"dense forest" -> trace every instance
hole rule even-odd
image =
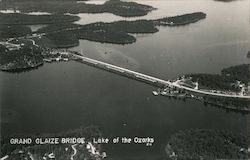
[[[62,31],[64,32],[59,32],[51,33],[47,35],[43,36],[40,38],[33,38],[40,47],[55,48],[67,48],[72,47],[80,45],[79,44],[78,36],[70,31]]]
[[[202,12],[194,12],[194,13],[182,15],[170,17],[168,17],[156,20],[155,23],[159,25],[165,25],[174,26],[183,25],[191,23],[193,23],[202,19],[206,18],[206,14]]]
[[[0,22],[1,23],[6,23],[10,24],[15,23],[34,23],[52,23],[42,28],[35,32],[31,33],[31,29],[29,27],[21,25],[1,25],[3,29],[0,33],[0,39],[6,39],[14,37],[20,37],[16,39],[19,43],[15,43],[18,45],[24,45],[27,47],[21,47],[21,49],[9,51],[5,51],[9,54],[1,54],[1,70],[14,69],[22,69],[30,67],[32,68],[42,63],[42,59],[41,54],[36,54],[37,49],[33,49],[34,46],[37,45],[43,48],[67,48],[79,45],[79,39],[101,42],[101,43],[130,44],[136,42],[135,34],[141,33],[145,34],[158,32],[157,25],[156,21],[162,21],[161,19],[157,20],[147,20],[125,21],[120,21],[108,23],[99,22],[85,25],[81,25],[70,23],[59,23],[65,21],[72,21],[76,20],[76,16],[54,15],[48,15],[34,16],[22,14],[1,14],[4,20]],[[192,13],[187,15],[189,16],[183,15],[186,24],[188,19],[190,19],[190,23],[193,23]],[[13,46],[12,41],[8,44],[7,42],[5,45]],[[195,20],[197,17],[197,13],[193,13]],[[17,52],[19,52],[18,56],[15,56]],[[177,16],[179,20],[181,16]],[[34,17],[37,20],[33,20]],[[13,19],[11,18],[13,15]],[[200,17],[201,19],[204,17]]]
[[[31,29],[29,27],[22,25],[10,25],[12,26],[4,25],[0,25],[0,40],[3,39],[9,38],[12,37],[18,37],[25,36],[31,34]]]
[[[31,15],[16,13],[10,13],[8,14],[0,13],[0,24],[5,25],[13,25],[19,24],[23,25],[36,24],[47,24],[56,23],[73,22],[79,20],[80,18],[76,16],[68,15]]]
[[[236,81],[233,79],[229,79],[228,77],[217,74],[189,74],[191,75],[186,75],[192,77],[192,81],[196,82],[196,80],[199,84],[201,89],[203,86],[209,89],[220,90],[228,90],[239,91],[240,88],[238,86],[232,85]]]
[[[154,33],[158,31],[158,29],[154,26],[152,21],[140,20],[138,21],[122,21],[109,23],[105,23],[101,22],[85,25],[82,26],[70,23],[66,23],[62,25],[54,24],[56,25],[49,25],[46,27],[40,29],[35,33],[49,33],[46,37],[54,43],[53,41],[57,41],[59,46],[60,44],[66,44],[64,43],[70,44],[70,42],[67,42],[68,40],[75,43],[77,39],[82,39],[101,42],[119,44],[127,44],[134,43],[136,40],[134,36],[128,33]],[[63,39],[57,36],[61,34],[62,35],[66,33],[64,32],[67,32],[68,36]],[[66,31],[68,28],[72,28],[70,32]],[[57,35],[52,33],[57,32]]]
[[[140,20],[136,21],[123,21],[108,23],[96,23],[83,26],[80,30],[76,30],[76,32],[80,39],[84,39],[101,42],[112,43],[121,44],[125,44],[134,43],[136,40],[134,36],[129,34],[130,33],[154,33],[158,31],[158,29],[154,26],[152,21],[143,20]]]
[[[242,65],[234,66],[227,68],[223,69],[221,72],[222,76],[224,76],[228,78],[230,80],[237,80],[242,82],[246,84],[247,85],[250,81],[250,64],[244,64]]]
[[[208,130],[197,129],[193,130],[188,130],[179,132],[172,136],[166,148],[166,152],[169,158],[174,160],[175,159],[186,160],[190,159],[194,160],[207,159],[246,159],[250,158],[250,152],[248,151],[250,140],[249,134],[239,134],[229,133],[224,131],[214,130]]]
[[[70,29],[74,29],[81,28],[83,26],[78,24],[72,23],[62,23],[64,24],[58,23],[54,23],[56,24],[51,24],[46,26],[39,29],[35,32],[33,32],[38,34],[43,33],[47,33],[56,32],[60,32],[62,30],[66,30],[72,28]]]
[[[65,41],[69,40],[75,43],[77,41],[73,37],[80,39],[95,41],[106,43],[123,44],[127,44],[134,43],[137,39],[130,33],[135,34],[141,33],[145,34],[158,32],[157,25],[162,21],[162,19],[156,20],[147,20],[125,21],[120,21],[108,23],[99,22],[85,25],[79,25],[71,23],[57,24],[52,24],[38,30],[36,33],[50,33],[45,37],[49,40],[59,42],[53,44],[64,45]],[[194,17],[193,19],[190,13],[187,17],[187,15],[177,16],[179,20],[183,16],[185,20],[184,26],[189,18],[191,24],[195,18],[197,20],[197,13],[193,13]],[[56,35],[65,34],[65,31],[70,29],[71,33],[67,31],[67,34],[75,34],[68,37],[72,37],[70,38],[65,37],[65,39],[60,38]],[[54,33],[52,32],[56,32],[59,34],[50,35]],[[204,17],[200,16],[200,20]],[[69,44],[68,42],[65,43]]]
[[[238,86],[236,81],[240,81],[244,83],[247,87],[250,79],[250,69],[249,71],[250,64],[243,64],[241,65],[234,66],[227,68],[223,69],[221,72],[221,74],[189,74],[185,76],[190,77],[191,77],[191,80],[195,82],[198,81],[200,85],[210,89],[227,90],[239,91],[239,86]]]
[[[7,69],[8,71],[12,70],[14,71],[26,69],[36,67],[42,64],[43,64],[43,59],[41,54],[41,50],[39,48],[35,47],[27,46],[25,46],[17,50],[13,50],[1,49],[5,51],[2,52],[1,50],[0,55],[0,68],[1,70],[5,70]],[[2,47],[0,47],[0,48],[4,48]]]
[[[136,3],[137,2],[129,2],[117,0],[110,0],[106,2],[102,5],[89,4],[83,3],[77,3],[76,1],[72,0],[67,0],[69,1],[63,0],[60,1],[56,0],[45,0],[41,1],[35,0],[37,1],[23,0],[15,0],[12,2],[0,2],[0,9],[3,9],[16,8],[22,12],[47,12],[57,14],[69,13],[73,14],[84,13],[102,13],[106,12],[109,13],[113,13],[113,14],[126,17],[143,16],[147,14],[154,9],[153,7]]]
[[[83,127],[76,129],[58,133],[50,134],[43,134],[29,135],[25,134],[23,135],[21,134],[2,136],[1,143],[1,157],[4,157],[5,155],[9,155],[8,159],[15,160],[26,159],[24,158],[30,159],[29,153],[30,153],[37,159],[43,159],[44,155],[49,154],[53,152],[55,155],[56,159],[70,159],[70,155],[72,155],[73,151],[71,147],[71,144],[63,144],[61,143],[56,145],[54,144],[37,144],[33,141],[32,140],[32,144],[26,145],[11,145],[10,143],[10,139],[14,137],[17,138],[32,138],[30,139],[34,140],[37,138],[47,138],[51,137],[64,138],[85,138],[85,142],[92,142],[94,138],[98,138],[102,136],[102,134],[99,128],[95,126],[90,126],[83,128]],[[97,159],[87,151],[85,144],[81,145],[83,146],[78,145],[77,148],[77,154],[74,159]],[[95,147],[99,150],[100,150],[100,146],[96,145]],[[18,152],[23,150],[23,153]]]

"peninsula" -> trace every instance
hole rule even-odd
[[[133,34],[143,33],[144,34],[159,32],[157,26],[169,26],[165,24],[171,21],[171,26],[179,26],[182,19],[183,21],[182,25],[186,25],[188,22],[192,23],[198,19],[203,19],[206,15],[200,12],[196,12],[191,14],[176,16],[176,21],[173,17],[154,20],[119,21],[108,23],[99,22],[85,25],[81,25],[70,23],[59,23],[60,21],[69,20],[74,20],[76,17],[57,15],[58,19],[54,21],[55,17],[45,16],[41,16],[42,22],[49,22],[54,23],[42,28],[37,31],[32,33],[29,27],[22,25],[18,26],[14,25],[0,25],[0,42],[1,48],[5,48],[0,53],[0,69],[6,71],[18,71],[22,69],[34,68],[39,66],[46,62],[65,60],[70,60],[69,55],[65,54],[61,55],[59,50],[58,54],[52,51],[56,48],[66,48],[76,46],[79,44],[79,39],[94,41],[103,43],[126,44],[136,43],[136,39]],[[30,18],[31,16],[15,14],[12,14],[8,16],[14,16],[16,15],[27,18],[25,23],[32,21]],[[14,19],[8,18],[4,15],[5,19],[5,23],[9,22],[10,24],[18,22]],[[37,18],[40,16],[35,16],[33,17]]]
[[[9,14],[4,13],[0,13],[0,17],[1,21],[0,20],[0,25],[25,25],[46,24],[63,23],[68,22],[72,22],[76,21],[80,19],[78,16],[68,15],[32,15],[17,13],[7,13]]]
[[[249,97],[250,93],[249,83],[250,75],[250,64],[244,64],[238,65],[222,69],[221,74],[187,74],[182,76],[177,79],[172,81],[176,86],[180,86],[180,88],[174,87],[163,87],[158,90],[155,94],[157,95],[161,95],[185,100],[187,98],[195,99],[201,101],[206,105],[211,104],[209,105],[215,106],[229,110],[237,112],[246,113],[250,113],[249,102],[249,98],[241,99],[239,97]],[[229,95],[227,96],[219,96],[221,95]],[[208,92],[210,94],[204,94]]]
[[[105,43],[124,44],[130,44],[136,42],[136,38],[133,34],[142,34],[155,33],[159,31],[157,26],[172,26],[172,27],[176,26],[185,25],[196,22],[206,17],[206,14],[201,12],[196,12],[188,14],[181,15],[174,17],[166,17],[161,19],[151,20],[147,20],[125,21],[120,21],[108,23],[99,22],[85,25],[78,25],[70,23],[63,24],[63,25],[59,24],[49,25],[45,27],[38,30],[35,34],[47,34],[42,36],[40,40],[44,43],[47,39],[53,39],[52,42],[57,40],[59,46],[66,42],[67,44],[67,40],[72,41],[73,37],[69,38],[65,37],[63,42],[61,38],[57,38],[57,34],[52,35],[53,33],[57,33],[62,35],[65,34],[70,34],[75,35],[75,38]],[[72,44],[76,44],[76,40],[74,40]]]
[[[43,60],[42,58],[41,51],[39,48],[32,46],[22,46],[24,47],[17,45],[18,46],[13,46],[11,47],[16,47],[20,49],[15,50],[9,49],[4,46],[5,45],[0,44],[0,69],[3,71],[15,72],[27,70],[38,67],[39,66],[43,64]]]
[[[151,6],[139,4],[135,2],[129,2],[117,0],[110,0],[100,5],[92,4],[88,4],[83,1],[80,4],[76,1],[62,1],[58,2],[58,0],[33,1],[26,0],[22,1],[15,0],[11,1],[6,0],[2,0],[1,2],[0,0],[0,10],[9,9],[14,9],[18,8],[19,11],[24,13],[35,12],[45,12],[53,14],[63,14],[68,13],[72,14],[85,13],[111,13],[119,16],[128,17],[142,16],[146,15],[150,12],[156,8],[151,7]]]
[[[250,159],[250,149],[249,145],[250,143],[250,139],[249,134],[229,133],[225,131],[216,130],[196,129],[181,131],[172,136],[169,141],[165,148],[166,153],[168,158],[172,160],[181,159],[239,159]]]
[[[101,151],[101,145],[92,143],[94,138],[100,138],[102,134],[99,128],[95,126],[90,126],[88,127],[80,128],[63,132],[51,134],[29,135],[25,134],[25,136],[20,134],[13,136],[1,136],[1,157],[6,160],[21,159],[87,159],[100,160],[106,157],[106,153]]]
[[[30,28],[24,25],[0,25],[0,41],[6,39],[13,37],[22,37],[27,35],[32,34],[32,32]]]

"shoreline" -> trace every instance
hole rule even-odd
[[[241,109],[236,107],[223,105],[224,104],[218,104],[214,102],[209,101],[205,101],[204,99],[196,97],[186,96],[184,97],[183,95],[182,97],[175,95],[163,95],[159,94],[162,96],[176,99],[177,100],[184,100],[188,99],[203,102],[204,106],[211,105],[209,106],[218,108],[222,109],[227,110],[234,112],[246,114],[249,114],[250,112],[250,108],[248,109]]]
[[[39,67],[43,66],[44,62],[40,62],[35,65],[33,66],[20,67],[7,69],[0,68],[1,71],[3,72],[16,73],[23,72],[39,68]]]
[[[89,4],[82,2],[84,3],[77,3],[77,1],[69,1],[59,2],[62,4],[58,7],[57,1],[52,1],[46,2],[48,1],[41,2],[37,1],[30,6],[26,7],[26,3],[29,3],[29,1],[25,1],[21,3],[17,2],[13,4],[6,2],[1,2],[0,0],[0,4],[2,3],[3,7],[0,7],[1,10],[7,9],[18,8],[18,11],[22,13],[37,12],[44,12],[52,14],[64,14],[69,13],[69,14],[90,13],[110,13],[118,16],[125,17],[138,17],[147,15],[150,12],[156,9],[155,7],[134,2],[130,2],[118,0],[116,1],[109,0],[102,4]],[[44,7],[40,7],[41,5],[46,6]],[[123,9],[119,11],[118,12],[119,9]]]

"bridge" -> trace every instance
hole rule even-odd
[[[73,53],[74,54],[70,53],[76,58],[76,61],[80,62],[105,70],[130,78],[140,81],[159,87],[174,87],[187,91],[191,93],[203,95],[220,97],[231,98],[250,99],[250,96],[244,95],[233,94],[217,93],[212,92],[208,91],[190,88],[182,85],[176,82],[173,82],[164,80],[151,76],[138,72],[134,71],[124,68],[120,67],[107,63],[93,59],[85,57],[85,56]]]

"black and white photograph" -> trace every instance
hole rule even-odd
[[[0,160],[250,160],[250,0],[0,0],[0,156]]]

